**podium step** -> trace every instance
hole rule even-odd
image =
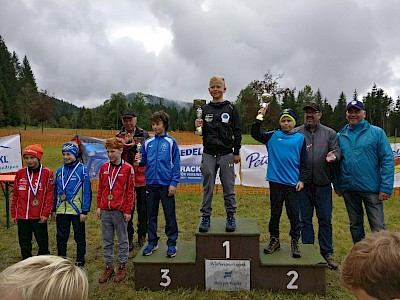
[[[142,252],[145,246],[140,251],[133,260],[135,268],[135,290],[145,289],[149,289],[154,291],[166,289],[187,288],[196,288],[204,282],[204,273],[203,266],[200,265],[196,265],[195,252],[195,242],[177,242],[177,254],[175,257],[171,258],[166,257],[167,246],[163,243],[158,245],[158,249],[149,256],[143,256]]]
[[[260,232],[255,218],[236,218],[236,232],[226,232],[225,229],[226,218],[211,218],[211,223],[210,230],[205,233],[199,232],[200,219],[195,233],[196,239],[196,259],[201,262],[205,259],[251,259],[253,264],[260,261],[259,252],[259,240]]]
[[[327,268],[327,264],[321,255],[317,250],[314,245],[299,245],[302,254],[302,258],[293,258],[291,255],[290,244],[281,244],[281,249],[271,254],[265,254],[263,251],[268,244],[260,244],[259,252],[261,263],[258,265],[252,263],[251,276],[251,284],[253,289],[267,289],[274,291],[292,292],[325,294],[326,290],[325,285],[325,273]]]

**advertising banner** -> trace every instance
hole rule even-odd
[[[17,172],[22,167],[20,137],[19,133],[16,135],[6,136],[0,138],[0,173],[4,173]]]

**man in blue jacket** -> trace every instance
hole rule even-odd
[[[371,124],[364,119],[366,114],[363,102],[356,100],[352,100],[347,106],[346,118],[348,122],[338,134],[339,145],[342,152],[342,158],[340,162],[340,171],[334,183],[335,189],[339,196],[343,196],[344,198],[350,222],[350,230],[354,244],[365,238],[363,211],[363,203],[365,208],[369,223],[372,231],[385,230],[383,205],[383,201],[389,198],[393,190],[394,172],[394,159],[391,147],[385,133],[382,129]]]

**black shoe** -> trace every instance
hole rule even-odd
[[[199,227],[199,231],[202,232],[208,232],[210,225],[210,218],[209,216],[207,217],[202,217],[202,219]]]
[[[279,238],[271,237],[269,245],[264,249],[264,253],[266,254],[270,254],[280,249],[280,245]]]
[[[234,216],[228,216],[226,219],[226,232],[234,232],[236,228],[236,222]]]
[[[335,261],[331,255],[327,256],[323,256],[326,261],[328,265],[329,269],[336,270],[338,269],[338,265],[336,261]]]
[[[301,253],[299,249],[298,240],[296,240],[292,239],[291,242],[291,247],[292,257],[295,258],[299,258],[301,257]]]

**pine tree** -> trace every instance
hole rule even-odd
[[[346,115],[346,110],[347,102],[346,97],[343,91],[342,91],[339,97],[338,102],[335,107],[333,113],[333,118],[332,122],[331,127],[337,131],[339,131],[347,124]]]

